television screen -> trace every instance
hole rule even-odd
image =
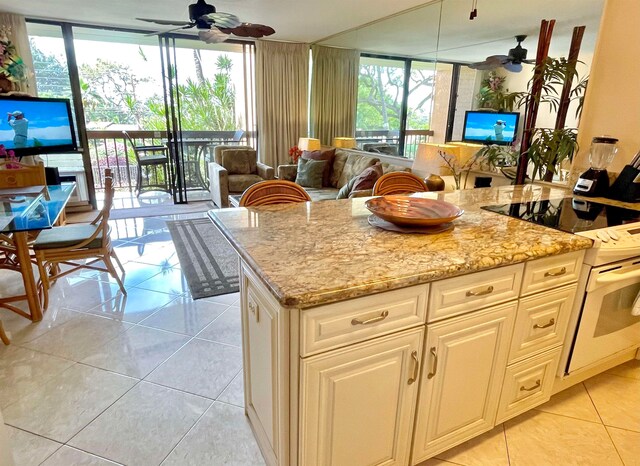
[[[40,98],[9,96],[1,96],[0,101],[0,144],[4,145],[6,149],[14,150],[17,156],[73,151],[77,150],[75,134],[71,117],[69,99]]]
[[[466,142],[471,142],[485,144],[509,145],[513,142],[516,136],[519,118],[519,113],[515,112],[495,112],[467,111],[465,115],[465,121],[462,139]]]

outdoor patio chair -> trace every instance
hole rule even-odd
[[[89,224],[77,224],[53,228],[42,231],[33,246],[40,276],[44,287],[45,302],[43,307],[46,309],[48,305],[48,292],[52,281],[83,268],[109,273],[117,283],[122,293],[126,295],[125,287],[113,264],[112,259],[117,263],[124,277],[125,271],[116,254],[111,242],[108,222],[114,194],[112,171],[108,168],[105,172],[105,196],[104,205],[100,213],[94,221]],[[62,271],[58,264],[72,266]],[[92,265],[100,262],[104,263],[104,267]]]
[[[379,196],[420,192],[425,192],[429,190],[425,183],[421,178],[414,174],[406,172],[390,172],[380,177],[374,185],[372,195],[375,196]]]
[[[138,196],[145,191],[163,191],[171,194],[171,182],[169,174],[169,150],[166,145],[136,146],[134,141],[126,131],[121,131],[132,146],[138,167],[136,179],[136,191]],[[158,174],[158,170],[162,171],[162,180],[159,180]],[[155,177],[155,181],[152,181],[152,173]],[[148,182],[143,183],[144,179]]]

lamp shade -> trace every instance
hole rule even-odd
[[[313,151],[321,149],[321,143],[319,139],[311,138],[299,138],[298,145],[298,149],[305,151]]]
[[[448,144],[420,143],[418,147],[412,168],[412,172],[420,176],[427,176],[431,174],[442,175],[446,175],[450,174],[446,164],[438,152],[443,152],[448,155],[458,158],[460,154],[460,147]]]
[[[463,165],[469,160],[476,155],[478,151],[485,146],[478,144],[459,142],[451,142],[447,144],[459,147],[458,160],[459,164]]]
[[[333,146],[337,148],[355,148],[356,146],[356,142],[355,138],[345,137],[335,137],[333,140]]]

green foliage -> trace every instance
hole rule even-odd
[[[177,92],[180,100],[182,125],[183,130],[236,130],[240,124],[237,120],[235,110],[235,101],[236,97],[235,88],[231,79],[232,61],[227,55],[220,55],[216,63],[217,72],[211,80],[205,78],[199,82],[189,79],[185,84],[177,85]],[[145,129],[160,130],[166,127],[164,104],[160,97],[155,96],[145,102],[148,113],[143,122]]]
[[[533,165],[532,181],[538,177],[542,180],[549,172],[555,173],[558,166],[562,164],[565,160],[571,161],[578,149],[577,136],[577,129],[573,128],[556,129],[542,128],[535,128],[531,144],[528,153],[529,160]]]
[[[404,90],[404,68],[379,65],[361,64],[358,85],[358,98],[356,128],[360,130],[390,130],[399,129],[402,109],[402,102]],[[412,70],[409,76],[409,96],[416,95],[420,92],[425,94],[419,102],[408,109],[407,120],[407,127],[413,129],[429,129],[429,120],[430,108],[425,109],[425,104],[432,99],[433,93],[434,74],[426,70]],[[429,91],[425,92],[426,87]]]
[[[30,47],[34,65],[36,83],[39,97],[48,97],[71,98],[72,94],[66,64],[60,61],[58,57],[44,53],[38,46],[35,39],[30,37]]]
[[[498,111],[513,111],[515,103],[515,95],[504,89],[505,76],[498,75],[495,71],[490,71],[482,81],[481,87],[476,97],[479,108],[492,109]]]

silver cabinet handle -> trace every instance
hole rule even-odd
[[[408,380],[408,385],[410,385],[416,382],[418,375],[419,371],[419,367],[418,352],[416,351],[412,351],[411,356],[412,359],[414,363],[414,367],[413,374]]]
[[[487,295],[493,292],[494,291],[494,287],[492,286],[488,286],[487,288],[481,291],[467,291],[466,294],[467,297],[475,297]]]
[[[556,271],[549,271],[545,272],[544,276],[547,277],[556,277],[564,275],[568,272],[567,271],[566,267],[562,267],[560,270]]]
[[[553,317],[548,323],[543,325],[536,324],[532,327],[535,329],[542,329],[550,327],[554,325],[555,324],[555,320]]]
[[[428,373],[427,378],[430,379],[434,377],[436,375],[438,363],[438,358],[436,350],[436,347],[431,347],[430,349],[430,353],[432,356],[432,362],[431,371]]]
[[[374,323],[379,322],[387,318],[389,314],[389,312],[385,310],[379,316],[364,320],[362,320],[354,318],[351,322],[352,326],[361,325],[365,325]]]
[[[540,388],[541,384],[541,380],[539,379],[537,379],[534,386],[530,388],[526,388],[525,386],[521,386],[520,389],[520,391],[532,391],[537,389]]]

